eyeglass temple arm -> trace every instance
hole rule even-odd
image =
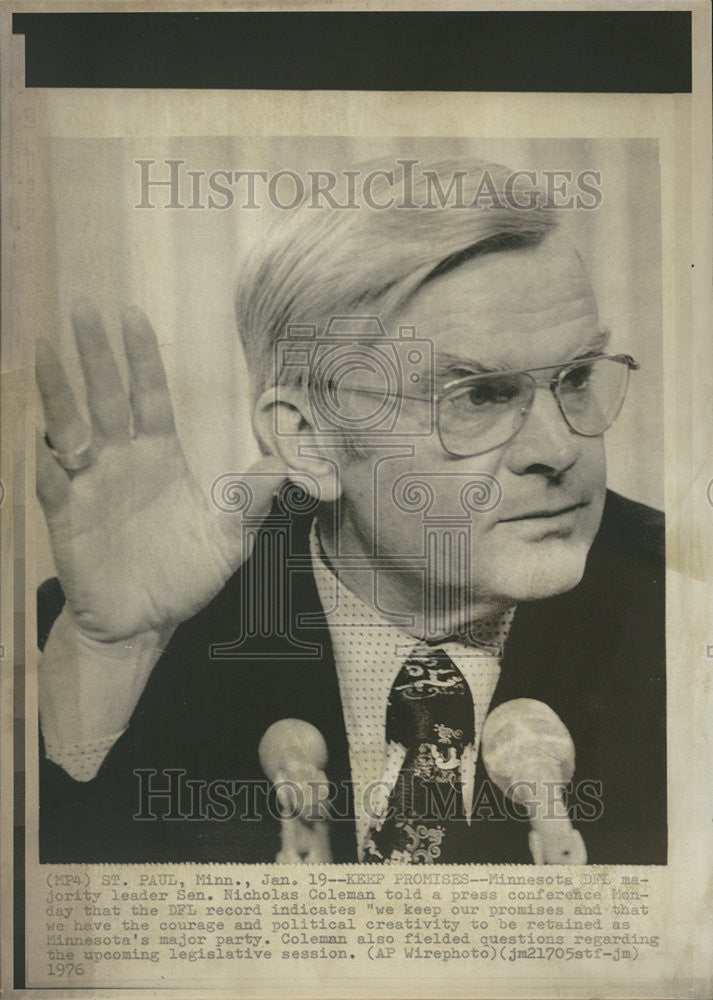
[[[600,355],[590,358],[582,358],[572,362],[571,367],[587,363],[588,361],[603,360],[619,361],[626,364],[629,370],[639,370],[641,366],[630,354],[613,354],[611,355]],[[388,393],[393,397],[431,403],[437,398],[437,392],[430,396],[421,396]],[[343,387],[348,391],[363,394],[384,395],[383,389],[370,388],[358,386]],[[478,372],[471,376],[467,376],[462,379],[464,385],[469,378],[487,377],[490,373],[483,373],[482,377]],[[531,371],[546,370],[558,366],[545,366]],[[452,385],[446,386],[446,390],[462,380],[456,380]],[[494,373],[495,374],[513,374],[512,372]],[[565,365],[561,367],[565,369],[570,366]],[[556,374],[553,379],[557,378]]]

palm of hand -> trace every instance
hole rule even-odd
[[[83,305],[73,320],[84,371],[91,430],[81,419],[68,383],[52,349],[45,345],[38,369],[38,382],[44,405],[47,432],[56,452],[38,436],[38,493],[45,512],[57,572],[78,628],[93,639],[105,642],[117,641],[184,620],[206,605],[247,556],[240,515],[217,511],[207,502],[188,467],[174,425],[169,396],[155,335],[144,316],[134,309],[125,317],[124,336],[130,372],[130,396],[124,392],[98,313]],[[249,472],[260,471],[252,493],[251,518],[265,515],[284,473],[278,460],[269,457],[255,464]],[[62,467],[62,455],[86,451],[85,442],[91,441],[91,457],[86,467],[73,474]]]
[[[238,530],[229,535],[221,528],[218,516],[212,512],[190,472],[177,441],[152,437],[102,449],[90,467],[72,480],[68,497],[60,508],[47,517],[57,569],[78,625],[89,635],[102,641],[119,640],[167,623],[183,621],[214,596],[242,560],[242,533]]]

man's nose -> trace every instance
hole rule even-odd
[[[560,476],[576,462],[581,450],[581,437],[572,431],[566,421],[550,388],[545,385],[538,384],[530,411],[521,429],[508,445],[507,462],[512,471],[518,474],[537,472],[551,478]]]

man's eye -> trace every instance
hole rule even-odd
[[[519,394],[519,383],[511,379],[496,379],[492,380],[483,380],[465,389],[464,395],[469,405],[477,408],[492,405],[510,403]]]
[[[588,387],[591,381],[593,366],[590,364],[580,366],[567,372],[563,380],[562,385],[565,390],[575,391],[584,389]]]

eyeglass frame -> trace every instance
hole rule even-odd
[[[571,431],[580,436],[592,438],[601,436],[610,428],[618,416],[625,401],[628,388],[629,371],[640,370],[640,365],[631,355],[622,353],[584,356],[562,364],[539,366],[528,369],[517,369],[487,372],[476,372],[450,381],[427,397],[400,393],[385,393],[393,397],[412,400],[432,405],[435,409],[436,423],[440,444],[445,453],[456,458],[476,457],[506,445],[519,433],[526,421],[535,398],[534,391],[528,408],[520,407],[523,419],[519,426],[503,441],[484,450],[465,454],[452,451],[445,445],[441,429],[440,406],[447,394],[460,387],[489,378],[516,375],[529,375],[536,389],[538,385],[548,385],[557,403],[558,408],[566,424]],[[563,375],[582,365],[608,359],[627,366],[627,379],[619,406],[606,427],[595,434],[588,434],[575,429],[567,416],[557,393]],[[382,390],[349,386],[343,388],[350,392],[375,395],[383,395]],[[550,378],[532,378],[532,372],[555,371]]]

